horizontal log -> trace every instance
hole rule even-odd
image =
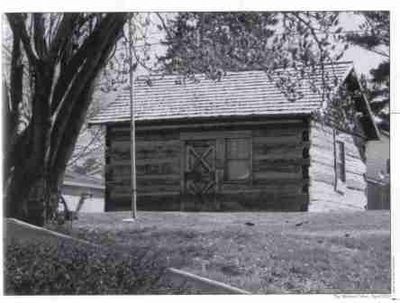
[[[136,165],[155,164],[161,165],[164,164],[168,163],[176,165],[181,162],[179,157],[172,157],[170,158],[161,158],[163,159],[158,158],[152,159],[154,158],[144,159],[136,159]],[[129,166],[132,164],[131,163],[130,159],[121,159],[115,160],[117,159],[111,159],[109,164],[107,165],[112,166]]]
[[[131,176],[131,168],[132,167],[123,165],[124,166],[116,165],[114,166],[106,166],[106,181],[114,179],[121,179],[130,178]]]
[[[257,129],[253,130],[253,136],[256,137],[279,137],[294,136],[299,138],[303,137],[302,136],[303,131],[308,131],[308,127],[303,123],[297,123],[293,124],[287,124],[277,125],[265,127],[261,127]]]
[[[262,164],[269,165],[304,165],[310,164],[310,158],[303,158],[302,155],[297,155],[297,157],[283,157],[284,155],[281,157],[265,155],[254,155],[253,158],[253,166],[262,165]]]
[[[280,145],[295,146],[299,144],[303,143],[302,137],[299,135],[295,135],[293,136],[277,136],[271,137],[273,136],[263,137],[253,137],[253,144],[256,145],[270,145],[268,146],[275,145]]]
[[[311,161],[315,160],[321,163],[322,162],[327,164],[328,165],[332,165],[333,167],[335,160],[335,158],[333,150],[325,150],[327,151],[322,150],[310,149],[309,153],[310,155]]]
[[[300,148],[298,151],[293,151],[288,153],[282,154],[277,153],[271,154],[265,154],[253,153],[253,163],[255,163],[259,161],[268,161],[275,162],[280,163],[278,162],[291,163],[298,163],[304,161],[308,162],[309,160],[303,158],[303,152]]]
[[[181,141],[179,140],[158,140],[144,141],[138,140],[136,143],[136,148],[139,149],[144,149],[149,148],[147,149],[157,148],[164,147],[162,148],[171,147],[180,147]]]
[[[149,192],[143,191],[138,192],[138,196],[141,197],[147,197],[151,196],[158,197],[177,196],[179,196],[181,195],[180,191],[156,191],[152,190],[154,191],[147,191]]]
[[[114,163],[127,162],[129,166],[130,164],[131,157],[130,150],[125,150],[127,151],[106,151],[106,154],[108,158],[108,163]]]
[[[352,204],[356,201],[353,201],[354,195],[358,195],[362,199],[365,195],[365,188],[361,187],[359,188],[360,184],[356,184],[350,181],[346,180],[343,193],[340,193],[335,190],[334,186],[327,184],[323,182],[313,182],[313,184],[310,188],[310,194],[311,200],[317,200],[334,202],[339,204],[348,203]]]
[[[307,203],[307,195],[302,194],[298,194],[282,196],[277,197],[275,194],[271,194],[266,192],[262,192],[258,193],[250,193],[240,194],[236,193],[220,195],[219,202],[221,205],[221,210],[240,211],[257,211],[255,210],[264,211],[298,211],[302,210],[302,206]]]
[[[209,130],[211,131],[191,132],[181,132],[180,135],[180,140],[194,140],[215,139],[240,138],[248,138],[252,136],[252,134],[251,130],[238,130],[214,131]]]
[[[327,127],[326,126],[322,128],[323,127],[317,127],[313,126],[315,127],[311,127],[310,134],[310,138],[313,139],[316,137],[327,137],[332,138],[333,134],[333,132],[331,128]]]
[[[334,159],[329,159],[327,156],[326,158],[322,157],[311,157],[310,164],[311,169],[315,169],[318,170],[321,165],[326,169],[332,170],[333,173],[334,171]]]
[[[231,193],[238,192],[247,193],[266,192],[278,194],[281,193],[301,193],[303,187],[306,183],[299,182],[294,184],[287,184],[283,183],[279,184],[257,184],[253,185],[243,184],[225,184],[221,186],[221,193]]]
[[[180,154],[180,148],[176,147],[167,147],[163,149],[145,149],[147,150],[142,149],[138,149],[136,152],[136,159],[138,160],[151,159],[159,158],[157,159],[163,159],[174,158],[178,155]]]
[[[350,149],[346,148],[346,157],[350,157],[356,159],[361,159],[359,160],[363,161],[359,151],[358,149],[348,150]]]
[[[180,196],[173,194],[169,195],[161,196],[137,196],[137,210],[140,211],[178,211],[180,208]],[[109,198],[106,202],[106,208],[110,211],[114,211],[131,210],[131,196],[122,196],[120,197]]]
[[[129,157],[129,159],[119,158],[113,158],[111,157],[106,165],[111,167],[112,166],[125,166],[130,167],[131,165],[131,161]]]
[[[333,166],[334,160],[334,154],[333,150],[324,152],[324,151],[313,149],[311,149],[310,152],[311,161],[315,160],[319,162],[332,163]],[[360,168],[361,170],[364,166],[365,168],[365,163],[359,158],[349,156],[346,152],[345,163],[351,166],[356,166]]]
[[[352,178],[347,178],[345,183],[346,187],[352,189],[356,190],[360,190],[364,191],[366,189],[367,185],[365,181],[363,180]]]
[[[111,141],[109,147],[107,148],[107,152],[115,153],[116,152],[129,152],[131,147],[131,143],[127,141],[113,141],[115,140]]]
[[[180,160],[181,158],[177,155],[176,157],[164,158],[155,158],[141,159],[137,159],[136,162],[137,165],[141,165],[152,164],[156,165],[169,164],[180,165]]]
[[[279,157],[285,158],[289,157],[296,158],[302,157],[302,153],[303,147],[296,144],[281,144],[277,145],[271,144],[272,145],[267,144],[263,144],[253,143],[253,156],[257,159],[263,156],[270,156],[271,159],[279,159]]]
[[[254,180],[279,180],[279,179],[283,181],[286,180],[298,180],[303,178],[301,172],[294,172],[290,173],[284,172],[255,172],[253,176]]]
[[[334,185],[319,181],[313,181],[311,184],[309,192],[311,201],[331,201],[337,203],[341,203],[339,202],[343,200],[343,195],[335,191]]]
[[[319,167],[311,167],[309,171],[310,178],[311,182],[311,186],[313,186],[315,181],[316,182],[323,182],[327,184],[334,185],[335,183],[335,174],[333,169],[330,169],[325,167],[321,165],[317,166]]]
[[[113,168],[109,167],[108,166],[106,171],[108,179],[109,180],[111,181],[116,179],[121,180],[126,180],[130,179],[131,176],[129,167],[122,167],[118,168],[114,167]],[[175,179],[180,178],[180,176],[179,171],[178,173],[164,174],[149,174],[143,175],[137,174],[137,179],[145,180],[152,179],[158,179],[162,180],[169,179]]]
[[[137,175],[142,177],[146,177],[150,175],[174,175],[172,174],[179,175],[180,173],[180,164],[178,160],[177,158],[177,160],[171,163],[171,162],[158,163],[148,164],[137,164],[136,168],[137,174]]]
[[[345,163],[346,171],[347,175],[349,173],[358,175],[361,177],[363,177],[364,173],[366,173],[366,168],[364,165],[360,164],[356,164],[348,163],[347,162]]]
[[[175,190],[168,190],[158,191],[152,190],[154,191],[148,190],[139,190],[141,191],[137,191],[137,197],[163,197],[167,198],[173,196],[180,196],[180,192]],[[117,191],[112,191],[114,192],[110,192],[109,197],[111,199],[130,199],[131,197],[131,192],[129,191],[123,191],[125,192]]]
[[[174,140],[179,140],[179,130],[168,130],[146,131],[141,131],[137,126],[135,135],[136,141],[141,141]],[[128,142],[130,141],[130,130],[129,126],[112,126],[107,130],[107,134],[110,139],[119,141],[123,139]]]
[[[136,172],[137,176],[144,177],[146,178],[150,176],[157,176],[180,175],[180,169],[179,162],[177,161],[174,163],[166,162],[158,164],[150,164],[136,165]],[[118,163],[118,164],[113,163],[106,166],[107,177],[111,178],[130,177],[131,173],[131,169],[130,164],[128,165]]]
[[[180,144],[181,142],[177,140],[167,141],[169,140],[161,140],[157,141],[153,140],[151,141],[137,141],[136,144],[136,149],[137,151],[148,150],[154,150],[154,149],[158,150],[169,149],[180,150],[181,145]],[[129,151],[131,147],[131,142],[127,141],[112,141],[110,144],[110,148],[112,152],[117,151],[123,151],[121,152]]]
[[[266,178],[268,179],[260,178],[253,178],[252,183],[253,186],[275,185],[285,185],[285,184],[289,185],[289,184],[293,185],[302,184],[304,185],[308,183],[308,179],[298,178],[287,179],[283,178]]]
[[[301,163],[295,164],[278,162],[278,163],[270,161],[271,160],[264,160],[262,161],[255,161],[253,165],[253,172],[256,173],[260,172],[273,173],[301,173],[302,167]]]
[[[333,150],[333,139],[325,135],[326,136],[321,136],[323,135],[317,137],[313,137],[310,139],[311,143],[312,146],[315,147],[323,149],[331,148],[329,149]]]

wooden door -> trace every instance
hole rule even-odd
[[[182,208],[186,210],[215,210],[216,178],[216,169],[215,165],[216,153],[216,144],[215,140],[206,139],[208,140],[189,140],[185,141],[185,150],[184,189],[184,194],[185,198],[183,202],[184,204]]]

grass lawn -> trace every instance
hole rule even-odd
[[[63,231],[97,243],[107,244],[135,255],[144,255],[162,260],[169,266],[181,269],[242,288],[255,293],[390,293],[390,213],[386,211],[365,211],[350,213],[191,213],[169,212],[139,212],[139,219],[132,223],[121,221],[129,216],[129,212],[122,212],[98,214],[79,214],[79,220],[73,222],[72,228],[67,228]]]

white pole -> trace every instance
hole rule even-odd
[[[132,219],[137,219],[137,198],[136,175],[136,169],[135,148],[136,150],[135,141],[135,102],[133,94],[134,94],[134,82],[133,59],[132,48],[133,44],[132,39],[132,30],[131,21],[132,15],[130,15],[128,23],[129,29],[129,72],[130,94],[130,117],[131,149],[131,199]]]

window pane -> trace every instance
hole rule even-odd
[[[386,162],[386,173],[389,174],[390,174],[390,159],[387,159]]]
[[[250,148],[249,139],[245,138],[241,138],[239,139],[227,139],[226,142],[226,147],[227,151],[226,156],[227,154],[227,159],[248,159],[250,155]]]
[[[229,160],[227,161],[226,174],[226,179],[229,180],[245,180],[249,178],[250,174],[250,167],[249,160]]]
[[[336,149],[337,172],[337,176],[340,180],[344,182],[345,180],[345,154],[344,143],[342,142],[337,142]]]

